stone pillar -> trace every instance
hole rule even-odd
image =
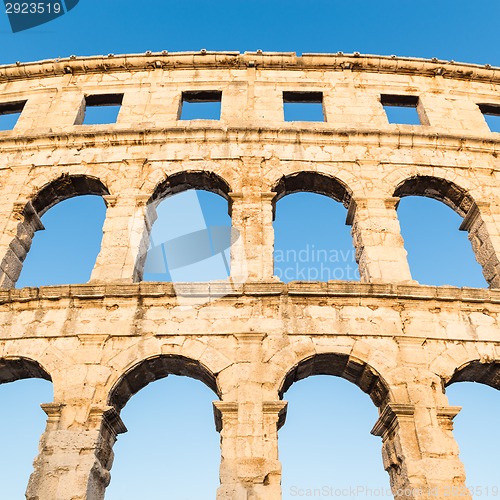
[[[125,196],[113,196],[103,196],[107,206],[106,219],[103,226],[103,234],[101,248],[91,275],[91,282],[110,281],[128,283],[142,280],[143,269],[149,243],[149,235],[152,225],[156,218],[156,212],[153,204],[148,204],[149,197],[145,195],[139,195],[135,197]]]
[[[91,408],[85,426],[77,425],[73,417],[80,409],[62,404],[53,403],[41,405],[48,416],[46,429],[40,441],[39,454],[34,463],[34,471],[30,478],[26,494],[26,500],[97,500],[104,499],[105,489],[110,480],[110,470],[113,460],[112,447],[118,434],[127,431],[115,409],[111,407],[99,408]]]
[[[384,408],[371,433],[383,438],[383,461],[385,469],[390,475],[391,485],[395,500],[434,500],[439,498],[462,499],[470,498],[465,482],[465,474],[463,466],[458,457],[458,447],[452,435],[452,419],[460,412],[460,407],[441,407],[431,408],[410,404],[400,404],[390,403]]]
[[[229,193],[232,203],[231,212],[233,232],[233,242],[231,248],[231,278],[236,282],[251,280],[263,280],[268,281],[274,279],[274,263],[273,259],[274,243],[273,216],[272,203],[275,193],[266,193],[250,191],[245,193]]]
[[[5,248],[2,252],[3,256],[0,265],[0,288],[13,288],[18,279],[22,269],[23,263],[31,246],[33,237],[36,231],[44,229],[42,222],[30,201],[15,202],[11,222],[8,226],[11,230],[7,229],[2,235],[1,240],[0,247]]]
[[[352,226],[353,241],[356,251],[356,260],[359,265],[359,270],[362,282],[408,282],[412,280],[402,237],[396,211],[396,205],[400,198],[353,198],[349,207],[346,223]]]
[[[477,261],[482,267],[484,276],[486,280],[492,288],[500,288],[500,205],[493,203],[478,202],[471,207],[465,216],[459,230],[467,231]]]
[[[233,81],[230,85],[224,86],[222,93],[221,112],[221,122],[230,125],[234,125],[238,126],[247,122],[251,117],[247,107],[249,103],[248,94],[248,88],[252,85],[250,81],[238,82]]]
[[[248,105],[246,107],[251,119],[256,123],[267,125],[274,124],[280,127],[284,127],[284,117],[283,96],[282,89],[274,88],[266,82],[259,82],[257,77],[255,68],[249,68],[247,71],[247,80],[249,83]]]
[[[238,457],[238,404],[233,402],[213,401],[216,430],[221,434],[220,440],[221,444],[220,485],[217,492],[217,500],[225,500],[231,498],[235,500],[246,500],[246,487],[238,482],[238,469],[237,465]]]
[[[365,88],[360,89],[351,87],[343,87],[339,86],[329,91],[324,92],[323,101],[324,101],[325,121],[334,125],[342,127],[370,127],[380,129],[387,126],[387,117],[383,108],[380,102],[380,94],[372,93],[371,89]]]
[[[221,484],[217,493],[217,500],[281,500],[281,465],[278,459],[278,427],[284,423],[287,403],[283,401],[245,402],[240,403],[215,401],[214,408],[217,429],[221,432],[221,463],[220,476]]]
[[[55,115],[51,112],[51,108],[57,96],[58,92],[56,88],[50,88],[46,89],[40,88],[35,92],[31,91],[29,97],[15,126],[16,133],[25,133],[29,131],[32,133],[46,133],[51,132],[51,125],[57,125],[57,114]]]
[[[83,93],[72,88],[74,86],[70,85],[64,87],[59,91],[57,99],[52,100],[50,111],[46,116],[47,120],[47,125],[56,130],[64,129],[67,133],[67,128],[75,125],[79,125],[83,122],[85,113],[85,97]],[[68,75],[67,80],[72,75]]]

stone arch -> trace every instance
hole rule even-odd
[[[229,194],[231,191],[229,184],[220,176],[212,171],[196,170],[181,171],[168,175],[166,179],[157,184],[150,199],[150,203],[158,203],[166,196],[192,189],[204,190],[212,192],[221,196],[229,201]]]
[[[32,359],[24,357],[6,357],[4,358],[0,358],[0,384],[12,382],[23,379],[34,378],[40,378],[49,381],[53,381],[47,370],[38,362]]]
[[[282,198],[287,195],[299,192],[310,192],[324,195],[342,203],[348,209],[352,195],[352,189],[338,178],[325,173],[321,173],[314,171],[301,171],[282,176],[275,184],[271,190],[276,193],[273,201],[274,205],[273,210],[275,210],[276,203]]]
[[[496,288],[500,286],[500,261],[495,251],[485,220],[488,215],[488,208],[485,204],[476,202],[468,190],[453,182],[441,177],[426,175],[415,175],[407,178],[398,185],[394,192],[394,197],[415,196],[423,196],[432,198],[442,202],[448,206],[464,219],[459,230],[467,231],[477,262],[481,265],[484,277],[490,286]]]
[[[161,379],[170,375],[180,375],[190,377],[201,381],[211,389],[219,398],[221,393],[218,385],[216,376],[212,371],[199,361],[181,355],[169,354],[162,354],[149,357],[135,364],[123,373],[113,386],[108,397],[108,403],[112,406],[119,412],[126,404],[131,397],[143,388],[153,381]]]
[[[475,202],[466,189],[449,180],[438,177],[426,175],[415,175],[406,179],[397,186],[394,192],[394,196],[398,197],[411,196],[422,196],[432,198],[442,202],[451,208],[464,218],[474,205],[475,207]]]
[[[500,395],[495,395],[492,390],[500,391],[500,359],[493,359],[490,353],[483,356],[473,357],[462,363],[457,363],[453,372],[449,371],[442,379],[443,391],[455,407],[460,418],[452,428],[454,439],[460,451],[460,459],[464,466],[467,480],[480,485],[482,480],[486,481],[496,476],[496,471],[490,467],[493,452],[489,457],[490,450],[494,449],[499,437],[497,421],[495,417],[500,403]],[[469,429],[479,429],[474,434],[473,442],[468,441],[465,435],[469,433]],[[459,382],[475,382],[467,387]],[[455,386],[448,390],[451,385]],[[485,386],[492,388],[488,390]]]
[[[456,382],[475,382],[484,384],[494,388],[500,391],[500,360],[491,361],[480,359],[476,359],[465,363],[455,370],[451,377],[444,381],[445,388],[446,387]]]
[[[64,174],[42,187],[31,199],[31,204],[36,214],[40,217],[47,211],[60,202],[76,196],[87,195],[95,195],[102,196],[110,194],[108,189],[100,179],[96,177],[88,175],[74,175]]]
[[[378,409],[380,416],[390,405],[391,397],[389,385],[377,370],[367,362],[350,354],[338,352],[323,352],[302,358],[292,368],[288,370],[279,387],[279,397],[283,400],[284,393],[291,387],[293,383],[315,375],[329,375],[342,378],[354,384],[367,394]],[[278,422],[278,426],[283,425],[285,420],[283,416]],[[360,408],[348,408],[355,414]],[[372,450],[376,454],[375,441]],[[328,429],[323,422],[322,429]],[[282,465],[286,467],[286,460]],[[280,459],[285,460],[284,455]],[[379,473],[383,474],[382,468]]]
[[[228,183],[220,176],[212,171],[198,170],[185,170],[168,174],[164,179],[157,183],[147,203],[147,207],[145,211],[145,229],[140,247],[142,250],[137,261],[135,274],[142,279],[148,251],[150,244],[150,238],[154,223],[157,219],[156,207],[168,196],[176,194],[193,189],[207,191],[218,195],[228,202],[227,212],[231,217],[232,205],[232,201],[229,195],[231,189]]]
[[[308,377],[315,375],[330,375],[343,378],[355,384],[364,392],[369,395],[375,405],[379,408],[383,408],[391,399],[390,390],[389,386],[377,370],[361,359],[342,353],[320,353],[304,358],[294,365],[286,374],[282,380],[279,387],[279,396],[281,400],[285,393],[293,383]]]
[[[454,167],[452,162],[457,160],[455,157],[450,157],[444,165],[413,163],[410,160],[402,162],[396,162],[391,164],[391,168],[386,172],[384,176],[377,179],[379,187],[385,192],[387,196],[392,196],[396,188],[409,179],[416,177],[430,177],[440,179],[454,184],[466,191],[475,199],[480,197],[483,191],[485,186],[484,182],[480,181],[477,176],[475,171],[466,171],[473,175],[464,175],[465,170]]]
[[[445,388],[453,382],[457,382],[460,380],[453,378],[464,368],[473,363],[479,366],[486,366],[495,360],[495,356],[483,343],[468,343],[466,350],[461,342],[449,343],[444,345],[437,349],[429,365],[429,369],[432,374],[435,374],[441,383],[444,392]]]
[[[219,388],[216,376],[213,371],[200,361],[191,357],[170,353],[151,355],[134,363],[126,369],[119,372],[119,378],[113,384],[108,396],[106,408],[110,408],[113,419],[121,423],[120,433],[127,432],[126,423],[121,422],[120,413],[132,396],[136,394],[152,382],[165,378],[170,375],[182,376],[201,381],[216,394],[219,400],[221,392]],[[105,436],[106,428],[100,428],[101,435]],[[109,449],[115,444],[112,438],[109,442]],[[107,464],[107,471],[111,470],[112,461]],[[108,486],[108,480],[104,486]],[[213,447],[214,453],[217,448]],[[180,463],[185,464],[184,460]]]
[[[341,203],[345,209],[349,208],[352,196],[352,190],[338,177],[324,173],[308,171],[301,171],[282,176],[272,187],[272,191],[276,193],[272,201],[272,219],[276,220],[277,202],[288,195],[299,193],[314,193]],[[335,224],[332,224],[328,231],[334,229],[337,235],[341,235],[340,242],[338,248],[347,255],[352,255],[353,267],[345,261],[334,269],[327,266],[321,270],[321,276],[318,268],[308,269],[304,276],[289,274],[290,269],[280,269],[276,263],[278,253],[274,252],[274,273],[282,280],[307,279],[311,280],[320,279],[324,281],[335,279],[356,280],[360,278],[356,275],[358,268],[353,257],[360,252],[355,251],[355,246],[357,242],[353,240],[352,234],[346,226],[343,219],[347,220],[347,209],[345,214],[335,212]],[[324,211],[318,208],[314,203],[328,203],[323,206],[325,210],[339,210],[337,204],[323,198],[312,200],[310,205],[314,207],[313,217],[318,218]],[[318,230],[313,236],[313,240],[322,237]],[[301,238],[303,231],[297,231]],[[332,219],[323,217],[325,222]],[[323,246],[332,245],[331,241]],[[279,246],[277,238],[275,248]],[[301,239],[299,240],[304,244],[305,240]],[[340,270],[340,277],[336,274]],[[278,232],[275,237],[280,237]],[[326,252],[326,248],[321,251]]]
[[[99,178],[83,174],[75,175],[64,174],[51,181],[32,194],[28,201],[22,201],[15,208],[13,215],[17,221],[13,239],[0,265],[1,272],[0,281],[0,287],[5,288],[13,287],[19,277],[23,263],[31,247],[33,236],[36,231],[43,229],[43,225],[40,218],[47,211],[58,203],[72,197],[90,194],[103,196],[109,194],[109,190]]]
[[[4,357],[0,357],[0,385],[20,380],[33,379],[43,379],[52,382],[52,378],[48,371],[37,361],[34,359],[23,356],[8,356]],[[19,466],[24,467],[33,462],[33,457],[26,454],[28,450],[25,445],[28,441],[22,439],[20,444],[18,439],[15,446],[23,450],[21,454],[22,460],[14,459],[16,470]],[[32,403],[35,392],[21,388],[15,388],[16,392],[20,389],[24,400],[29,399]],[[36,428],[44,425],[43,417],[38,417],[33,414],[31,416],[37,421]],[[21,429],[18,424],[16,429],[19,433],[22,429],[24,437],[26,426],[25,422]],[[32,438],[39,439],[34,432],[29,434],[29,443]],[[15,410],[19,415],[20,407],[15,404]],[[12,418],[16,418],[16,414],[12,414],[9,419],[13,423]],[[34,422],[30,421],[30,428],[34,430]],[[41,404],[42,408],[52,405],[50,404]],[[37,389],[37,398],[39,403],[38,394]],[[38,442],[42,443],[43,438]]]

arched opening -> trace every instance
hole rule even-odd
[[[169,376],[171,377],[154,382],[134,396],[123,410],[121,416],[127,426],[128,432],[119,436],[114,448],[115,459],[111,473],[112,479],[106,493],[106,500],[131,500],[142,498],[157,500],[168,498],[183,498],[191,500],[213,500],[218,486],[220,456],[219,435],[215,429],[212,408],[213,392],[199,382],[185,377]]]
[[[119,411],[124,407],[130,398],[140,390],[152,382],[166,377],[170,375],[186,376],[201,381],[211,389],[218,397],[220,394],[215,375],[208,370],[204,365],[199,362],[182,356],[174,355],[159,355],[142,361],[133,367],[125,373],[111,391],[109,399],[109,404]]]
[[[214,394],[218,392],[215,376],[200,363],[180,356],[158,356],[144,361],[129,371],[113,389],[110,401],[119,411],[126,404],[120,414],[128,429],[128,433],[120,435],[114,447],[115,459],[111,473],[112,479],[106,493],[106,500],[146,498],[153,500],[166,498],[213,499],[219,486],[220,438],[215,428],[212,405]]]
[[[475,488],[473,496],[500,496],[500,485],[498,481],[498,450],[500,446],[500,429],[498,422],[500,415],[500,362],[494,362],[484,363],[477,360],[469,363],[457,370],[447,384],[446,393],[451,405],[463,407],[460,412],[455,418],[453,433],[460,450],[460,457],[465,467],[466,472],[467,486]]]
[[[72,283],[86,283],[89,279],[101,246],[102,230],[106,212],[106,207],[101,196],[81,196],[77,198],[62,201],[46,212],[41,219],[45,230],[36,233],[33,239],[32,247],[25,261],[16,287],[52,285]]]
[[[229,200],[229,186],[219,177],[212,173],[202,172],[183,172],[170,177],[156,188],[151,201],[156,207],[157,218],[152,228],[149,248],[144,267],[144,281],[201,282],[227,279],[230,273],[230,250],[232,234]]]
[[[56,180],[48,184],[39,191],[34,197],[31,202],[33,209],[39,217],[43,217],[44,213],[57,204],[63,201],[74,197],[86,195],[96,195],[98,196],[109,195],[108,189],[99,178],[83,175],[72,175],[64,174]]]
[[[110,193],[98,178],[86,176],[75,176],[63,175],[40,190],[22,209],[22,220],[18,224],[16,237],[12,243],[2,263],[2,268],[5,274],[3,281],[7,286],[17,283],[18,287],[88,282],[99,249],[102,236],[102,230],[106,209],[102,196]]]
[[[45,429],[47,416],[40,407],[40,403],[46,403],[53,400],[53,392],[49,374],[35,361],[23,358],[0,359],[0,404],[2,408],[0,415],[0,424],[2,431],[1,443],[4,457],[0,471],[0,477],[3,498],[24,498],[29,477],[33,470],[33,461],[38,453],[38,445],[41,436]]]
[[[303,172],[283,177],[276,186],[274,230],[275,237],[274,258],[274,274],[285,282],[296,280],[307,281],[356,280],[360,279],[355,250],[350,232],[350,227],[346,225],[347,209],[350,199],[350,194],[345,185],[333,177],[309,172]]]
[[[398,215],[412,276],[419,283],[429,285],[442,285],[484,287],[488,285],[485,279],[487,275],[486,269],[491,267],[484,257],[484,245],[489,246],[489,240],[485,242],[484,233],[481,229],[481,242],[476,244],[476,239],[481,223],[475,215],[472,225],[467,223],[472,219],[469,214],[476,213],[477,207],[467,192],[455,184],[445,180],[426,176],[418,176],[406,180],[396,190],[395,195],[402,198],[398,206]],[[479,251],[479,246],[483,246],[483,250]],[[467,241],[467,235],[472,244]]]
[[[380,440],[369,434],[378,417],[377,407],[385,404],[389,397],[388,389],[378,374],[363,362],[341,354],[322,354],[304,360],[287,375],[281,393],[286,392],[288,407],[286,424],[279,430],[279,454],[282,465],[282,484],[283,500],[299,497],[320,497],[365,498],[390,495],[389,477],[383,467]],[[352,386],[352,382],[371,397],[371,401],[357,389]]]

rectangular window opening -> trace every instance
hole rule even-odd
[[[15,126],[20,116],[27,101],[15,101],[17,102],[0,103],[0,131],[12,130]]]
[[[305,121],[324,122],[325,118],[323,106],[323,92],[292,91],[283,91],[283,98],[284,120],[288,122],[299,121]]]
[[[85,125],[111,124],[116,123],[123,99],[123,94],[98,94],[94,95],[89,95],[85,97],[84,107],[85,106],[83,119],[81,123]]]
[[[500,133],[500,105],[484,104],[478,104],[479,107],[487,124],[488,124],[490,131]]]
[[[397,124],[422,125],[417,109],[419,102],[418,96],[406,95],[387,95],[383,94],[381,97],[381,102],[387,117],[390,124]]]
[[[222,92],[214,90],[204,90],[200,91],[188,91],[182,93],[182,98],[180,114],[180,120],[195,120],[199,119],[206,120],[220,120],[221,114],[221,108]]]

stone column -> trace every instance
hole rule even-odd
[[[358,263],[362,282],[411,282],[412,280],[402,237],[396,211],[396,205],[400,198],[353,198],[349,208],[346,223],[352,226],[353,241],[356,251],[356,259]]]
[[[274,264],[273,257],[274,245],[273,216],[272,203],[275,193],[266,193],[251,191],[244,193],[229,193],[232,204],[231,212],[233,232],[233,242],[231,248],[231,278],[236,282],[251,280],[261,280],[268,281],[273,279]]]
[[[389,403],[384,409],[372,430],[372,434],[383,437],[383,461],[385,469],[390,475],[391,485],[395,500],[435,500],[439,498],[462,499],[470,498],[465,482],[465,474],[463,466],[458,457],[458,447],[452,435],[452,419],[460,412],[460,407],[442,407],[430,408],[417,405]]]
[[[91,277],[91,282],[109,281],[131,283],[142,279],[143,269],[149,242],[149,235],[152,225],[156,218],[156,212],[153,204],[148,204],[148,195],[124,196],[103,196],[107,206],[106,219],[103,226],[103,234],[101,246]]]
[[[59,115],[52,113],[51,107],[55,102],[58,92],[56,88],[39,88],[35,91],[31,91],[29,97],[15,126],[16,133],[26,133],[28,130],[31,133],[50,133],[53,125],[58,125],[58,121]]]
[[[283,401],[249,402],[225,402],[215,401],[214,406],[217,428],[221,433],[221,465],[220,474],[221,484],[217,493],[217,500],[281,500],[281,465],[278,459],[278,439],[277,435],[278,427],[284,422],[287,403]]]
[[[492,288],[500,288],[500,205],[493,203],[478,202],[471,207],[465,216],[459,230],[468,231],[468,236],[477,260],[482,267],[484,276],[486,280]]]
[[[29,200],[14,203],[14,209],[12,213],[12,217],[9,221],[8,229],[3,233],[1,238],[0,247],[4,249],[2,253],[3,255],[0,265],[0,288],[13,288],[18,279],[22,269],[23,263],[31,246],[33,237],[35,232],[44,228],[40,218]]]
[[[221,444],[220,485],[217,491],[217,500],[224,500],[232,498],[235,500],[246,500],[246,488],[238,482],[238,469],[237,465],[238,457],[238,403],[233,402],[213,401],[216,430],[221,434],[220,440]]]
[[[127,431],[115,409],[111,407],[99,408],[91,408],[85,425],[77,425],[73,417],[80,409],[68,405],[52,403],[41,405],[48,416],[46,429],[40,441],[39,454],[34,463],[34,471],[30,478],[26,494],[26,500],[95,500],[104,499],[105,489],[110,480],[110,470],[113,459],[112,447],[118,434]]]

